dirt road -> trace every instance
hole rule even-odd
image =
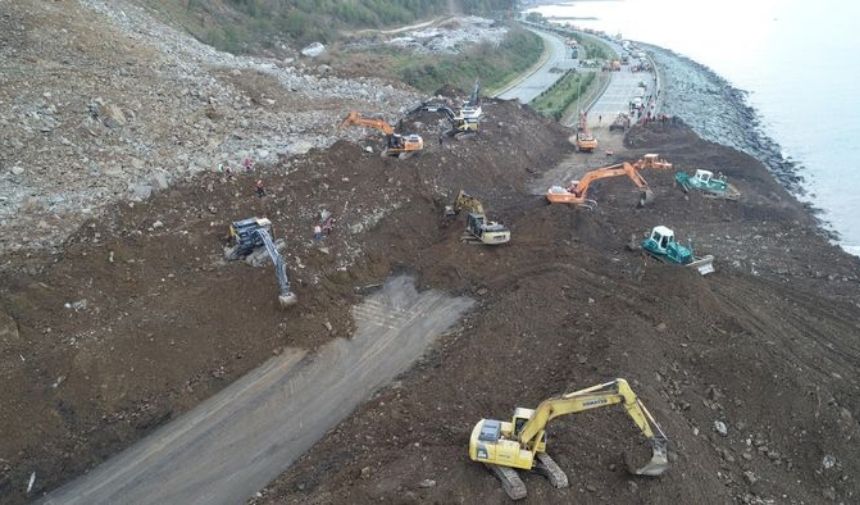
[[[324,346],[316,355],[306,356],[303,351],[289,350],[272,359],[199,406],[85,476],[57,490],[40,503],[47,505],[136,503],[141,504],[233,504],[241,502],[282,472],[298,457],[377,389],[408,368],[437,336],[447,331],[474,302],[464,297],[451,297],[436,291],[417,292],[412,278],[400,276],[389,280],[380,291],[352,309],[357,328],[352,340],[337,339]]]

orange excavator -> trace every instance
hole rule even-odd
[[[587,115],[585,112],[581,112],[574,143],[577,151],[590,153],[598,148],[598,140],[593,136],[588,127],[587,120]]]
[[[640,191],[639,206],[645,206],[653,200],[653,193],[650,189],[647,182],[638,171],[645,169],[672,169],[672,164],[660,159],[657,154],[646,154],[643,158],[633,163],[625,162],[596,169],[586,173],[581,180],[571,182],[567,188],[560,186],[552,186],[546,193],[547,200],[551,203],[571,204],[592,209],[598,205],[596,201],[588,198],[587,194],[589,186],[595,181],[606,178],[628,176]]]
[[[350,126],[357,126],[369,128],[373,128],[382,132],[385,136],[385,147],[382,152],[382,156],[396,156],[400,159],[404,159],[410,157],[424,149],[423,139],[418,134],[411,134],[403,135],[395,133],[393,127],[381,118],[375,118],[363,117],[359,112],[351,111],[340,124],[338,129]]]

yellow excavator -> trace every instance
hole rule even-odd
[[[394,129],[388,122],[381,118],[370,118],[362,116],[359,112],[352,111],[343,119],[338,128],[342,128],[350,126],[357,126],[377,129],[384,134],[386,143],[382,153],[382,157],[391,156],[395,156],[400,159],[404,159],[410,157],[423,150],[424,145],[423,140],[418,134],[411,134],[403,135],[395,133]]]
[[[551,186],[545,195],[549,203],[556,203],[571,204],[591,209],[597,207],[597,201],[588,198],[588,189],[593,182],[606,178],[626,176],[636,185],[640,192],[639,206],[645,206],[653,201],[654,196],[647,182],[638,171],[645,169],[672,169],[672,164],[659,158],[658,154],[647,154],[636,162],[624,162],[599,168],[586,173],[580,180],[572,181],[567,188],[560,186]]]
[[[628,471],[634,475],[647,476],[659,476],[668,469],[668,439],[657,422],[632,390],[626,380],[619,378],[609,382],[545,400],[536,409],[516,408],[511,422],[488,419],[481,419],[472,430],[469,446],[469,456],[471,460],[485,464],[500,480],[505,491],[512,500],[524,499],[527,494],[526,488],[516,470],[533,471],[547,478],[555,488],[568,488],[569,482],[566,474],[546,452],[547,439],[546,430],[549,421],[561,416],[579,413],[598,408],[621,404],[651,446],[652,454],[650,461],[641,466],[636,466],[626,457]]]
[[[463,210],[467,211],[466,222],[466,229],[462,239],[467,242],[488,245],[500,245],[510,241],[511,233],[507,227],[497,222],[487,220],[482,203],[476,198],[460,190],[452,206],[446,208],[446,215],[450,217],[458,215]]]

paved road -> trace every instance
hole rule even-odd
[[[569,58],[570,52],[564,43],[563,39],[557,35],[538,30],[530,30],[543,38],[550,55],[545,63],[535,71],[517,84],[497,95],[498,98],[507,99],[517,99],[524,104],[530,102],[542,92],[553,84],[564,75],[564,70],[576,67],[576,60]],[[552,72],[551,69],[561,69],[563,72]]]
[[[611,123],[619,112],[629,112],[629,105],[636,95],[640,81],[644,81],[647,85],[645,102],[647,103],[647,96],[654,93],[656,85],[655,77],[653,72],[642,72],[632,73],[628,65],[623,65],[621,72],[612,72],[610,81],[605,91],[592,105],[588,112],[589,126],[593,128],[604,127]],[[599,42],[608,45],[619,57],[623,51],[622,47],[613,41],[600,38]],[[595,37],[585,34],[586,37]]]
[[[605,126],[612,122],[619,112],[629,112],[629,105],[635,96],[640,81],[645,81],[648,86],[646,95],[654,90],[654,78],[652,73],[646,72],[631,73],[628,66],[623,66],[621,72],[613,72],[608,86],[603,94],[592,106],[589,110],[589,123],[590,127]],[[598,120],[602,115],[602,121]]]
[[[273,358],[185,415],[166,425],[130,449],[106,462],[88,474],[52,493],[40,503],[44,505],[105,505],[124,504],[147,505],[239,505],[285,470],[330,429],[347,416],[374,391],[407,369],[436,337],[448,330],[474,302],[464,297],[453,298],[437,291],[416,292],[412,278],[399,277],[387,281],[382,290],[352,309],[357,328],[352,340],[336,339],[312,356],[306,356],[303,351],[291,350]]]

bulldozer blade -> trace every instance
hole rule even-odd
[[[517,501],[523,499],[527,496],[527,490],[525,485],[515,469],[503,466],[487,464],[485,466],[499,479],[505,492],[511,500]]]
[[[640,194],[639,207],[644,207],[650,204],[655,198],[654,193],[650,189],[646,188]]]
[[[569,481],[567,476],[558,464],[546,453],[537,453],[536,460],[533,471],[547,478],[552,486],[559,489],[569,487]]]
[[[294,293],[291,292],[289,293],[279,295],[278,300],[281,307],[284,308],[294,305],[298,302],[297,297]]]
[[[647,476],[656,477],[664,473],[669,468],[668,453],[665,441],[661,441],[655,440],[652,444],[652,457],[647,463],[641,466],[636,465],[629,453],[625,453],[624,457],[628,472],[634,475]]]
[[[697,258],[692,262],[684,266],[694,269],[698,271],[700,275],[707,275],[711,273],[715,272],[713,264],[714,257],[711,255],[707,255],[701,258]]]

